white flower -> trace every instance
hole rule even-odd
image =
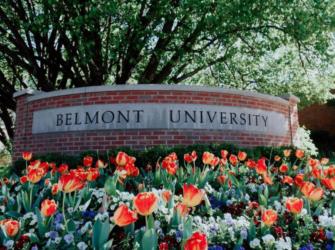
[[[282,207],[280,202],[276,200],[275,202],[274,200],[274,206],[277,212],[280,212]]]
[[[268,234],[264,236],[263,235],[262,239],[265,245],[268,246],[269,246],[275,243],[275,239],[273,235],[269,234]]]
[[[325,227],[330,227],[335,224],[335,220],[334,217],[328,217],[328,215],[320,215],[319,218],[319,222],[320,226]]]
[[[88,246],[87,245],[85,242],[79,242],[77,245],[77,246],[79,250],[83,250],[87,249]]]
[[[4,244],[6,248],[11,249],[14,245],[14,241],[13,240],[9,240],[4,243]]]
[[[285,239],[281,238],[277,241],[276,240],[275,247],[278,250],[291,250],[292,248],[291,239],[289,237],[285,237]]]
[[[307,215],[308,214],[307,209],[303,208],[301,211],[300,215],[303,216]]]
[[[252,242],[251,240],[249,244],[251,248],[256,248],[260,246],[260,240],[256,238],[252,240]]]
[[[202,218],[200,216],[195,216],[193,219],[193,221],[195,224],[199,224],[199,226],[202,222]]]
[[[55,239],[55,243],[58,244],[61,242],[62,238],[60,237],[56,237]]]

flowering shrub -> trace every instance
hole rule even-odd
[[[25,175],[1,179],[0,211],[0,249],[107,249],[116,248],[145,250],[150,249],[185,249],[189,250],[222,249],[333,249],[335,225],[335,168],[326,158],[316,159],[310,157],[302,150],[293,151],[288,149],[271,161],[264,157],[252,160],[244,151],[234,155],[223,149],[219,156],[209,152],[189,152],[180,160],[174,152],[157,161],[156,166],[149,166],[140,170],[136,165],[136,159],[121,151],[107,163],[88,155],[83,158],[81,166],[72,169],[66,164],[58,165],[33,159],[31,152],[24,152],[22,156],[26,162]],[[201,159],[203,165],[196,164],[197,159]]]

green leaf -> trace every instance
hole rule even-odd
[[[146,231],[142,239],[142,249],[145,250],[156,250],[158,247],[158,237],[154,229],[150,229]]]
[[[103,250],[104,248],[104,246],[108,240],[109,235],[111,228],[108,219],[103,222],[99,220],[95,221],[95,222],[93,226],[93,236],[92,242],[95,250]]]

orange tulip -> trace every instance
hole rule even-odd
[[[118,166],[125,166],[127,164],[129,157],[125,152],[120,151],[120,153],[119,151],[115,159],[115,160]]]
[[[191,184],[184,184],[183,187],[183,204],[184,204],[189,207],[194,207],[198,205],[202,202],[203,199],[205,194],[204,190],[198,188]]]
[[[290,149],[285,149],[283,152],[285,157],[287,158],[288,157],[291,155],[291,151],[293,150]]]
[[[302,185],[301,190],[301,191],[309,200],[316,201],[320,200],[322,197],[324,192],[322,188],[321,187],[317,187],[317,189],[314,184],[310,182],[306,182]]]
[[[301,188],[305,182],[304,179],[304,174],[299,174],[295,176],[294,181],[297,186]]]
[[[282,158],[278,155],[277,155],[274,157],[274,161],[279,162],[281,159]]]
[[[295,155],[298,159],[302,159],[304,156],[304,151],[300,149],[297,149],[295,153]]]
[[[187,216],[190,210],[190,208],[188,208],[185,204],[181,203],[178,203],[175,207],[176,210],[178,214],[182,217],[183,217]]]
[[[238,160],[241,161],[245,161],[247,157],[247,153],[242,151],[239,151],[238,154]]]
[[[303,200],[298,198],[292,197],[293,198],[288,198],[286,201],[286,207],[288,211],[295,214],[299,214],[301,211],[303,207]]]
[[[311,172],[313,177],[317,179],[320,179],[321,178],[322,170],[317,168],[313,168]]]
[[[289,184],[289,185],[293,184],[293,178],[289,176],[284,176],[283,180],[282,178],[282,183],[285,184]]]
[[[30,161],[32,158],[32,152],[31,152],[26,151],[22,153],[22,158],[26,161]]]
[[[178,167],[177,163],[174,161],[172,161],[167,164],[165,170],[166,168],[167,173],[171,175],[175,175],[177,171]]]
[[[317,165],[318,167],[320,163],[319,160],[311,158],[308,160],[308,163],[313,169],[317,167]]]
[[[137,221],[137,214],[133,211],[129,209],[126,205],[123,204],[118,207],[118,208],[114,213],[113,219],[116,225],[120,226],[118,227],[123,227],[133,223]]]
[[[87,177],[87,181],[95,181],[100,175],[99,169],[97,168],[93,168],[91,167],[87,169],[88,174]]]
[[[321,181],[321,183],[325,186],[326,186],[327,189],[331,190],[335,190],[335,177],[331,177],[333,178],[323,178]]]
[[[150,192],[143,192],[136,195],[133,200],[134,206],[137,212],[142,215],[145,216],[147,216],[153,213],[153,212],[156,208],[158,204],[158,198],[154,193]]]
[[[328,164],[329,160],[329,158],[321,158],[321,160],[320,161],[322,165],[324,165]]]
[[[57,210],[57,206],[58,207],[55,201],[53,200],[45,199],[41,204],[41,214],[45,217],[49,217],[53,215],[54,215]]]
[[[5,219],[1,221],[0,220],[0,224],[2,229],[6,235],[10,237],[14,237],[18,233],[20,226],[19,222],[15,220],[9,219]]]
[[[166,190],[162,192],[162,198],[165,203],[168,203],[170,200],[172,195],[171,191],[167,190]]]
[[[205,153],[204,151],[202,158],[203,164],[208,165],[210,165],[215,156],[213,156],[215,155],[211,153],[206,151]]]
[[[214,167],[218,165],[220,161],[220,158],[218,157],[214,157],[210,163],[211,166]]]
[[[108,164],[104,163],[105,162],[99,159],[96,161],[95,167],[98,168],[105,168],[108,166],[106,165]]]
[[[71,174],[63,174],[60,178],[58,182],[58,188],[64,192],[67,193],[73,192],[81,189],[85,186],[85,182],[80,178],[73,173],[69,173]]]
[[[264,183],[269,185],[273,185],[273,182],[271,178],[268,174],[263,174]]]
[[[44,176],[46,174],[44,169],[42,168],[33,168],[29,170],[27,175],[28,179],[31,183],[36,183],[40,181]]]
[[[324,191],[321,187],[316,187],[318,188],[313,189],[309,195],[309,197],[308,198],[313,201],[317,201],[321,199],[323,195]]]
[[[224,181],[228,178],[224,175],[221,175],[217,177],[217,181],[222,185],[226,182]]]
[[[208,245],[206,235],[199,232],[195,232],[186,242],[184,246],[184,250],[206,250],[208,249]]]
[[[278,215],[277,214],[274,210],[270,209],[266,210],[262,213],[262,214],[261,218],[263,222],[266,226],[272,226],[277,220]]]

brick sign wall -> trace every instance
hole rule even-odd
[[[227,89],[192,86],[170,85],[125,85],[123,86],[105,86],[81,88],[50,92],[35,92],[28,90],[22,91],[15,94],[17,100],[16,127],[14,143],[14,159],[18,158],[22,151],[28,150],[37,154],[53,152],[59,152],[71,154],[88,150],[107,150],[113,147],[127,146],[137,149],[159,145],[185,145],[197,143],[230,142],[242,146],[279,145],[290,145],[298,127],[297,104],[298,100],[295,96],[276,97],[257,93]]]

